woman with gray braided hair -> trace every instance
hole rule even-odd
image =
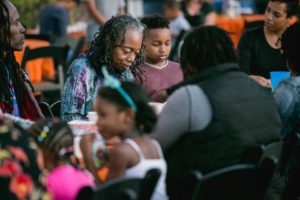
[[[76,168],[71,160],[75,160],[74,152],[73,147],[73,136],[72,132],[67,123],[56,118],[51,119],[46,119],[40,120],[29,129],[30,133],[40,150],[43,158],[44,169],[48,172],[45,177],[45,186],[49,193],[50,193],[54,200],[62,199],[67,200],[72,200],[76,198],[77,194],[82,187],[89,186],[94,186],[94,183],[92,177],[81,170]]]
[[[95,35],[95,39],[91,43],[90,48],[87,53],[76,60],[70,66],[65,85],[64,92],[62,99],[62,105],[61,114],[63,119],[68,121],[75,120],[87,120],[86,114],[93,109],[93,103],[96,98],[97,91],[102,87],[104,78],[101,72],[102,66],[107,66],[109,73],[118,79],[124,81],[133,81],[135,76],[143,74],[140,65],[143,60],[142,52],[145,27],[135,18],[128,15],[124,15],[122,16],[114,17],[107,21],[104,25],[99,28],[99,32]]]

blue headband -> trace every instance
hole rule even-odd
[[[103,74],[105,79],[104,80],[104,86],[106,86],[115,89],[120,93],[130,106],[135,112],[137,111],[137,107],[133,100],[132,99],[129,95],[121,86],[121,85],[120,81],[109,74],[106,67],[104,65],[102,68],[102,74]]]

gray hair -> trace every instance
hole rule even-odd
[[[137,19],[129,15],[125,15],[121,16],[113,17],[104,24],[104,25],[99,28],[99,32],[95,33],[94,39],[91,43],[91,46],[89,50],[89,57],[91,62],[97,73],[101,73],[100,69],[103,64],[107,64],[108,66],[112,67],[111,62],[112,52],[116,45],[121,45],[124,41],[124,37],[127,30],[135,30],[139,31],[143,33],[143,40],[144,42],[145,30],[145,26]],[[131,70],[135,76],[142,72],[140,65],[143,61],[143,55],[141,51],[136,57],[134,62],[131,67]]]

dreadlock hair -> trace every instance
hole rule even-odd
[[[269,0],[269,2],[278,2],[286,4],[287,10],[286,8],[287,17],[289,17],[293,16],[297,14],[299,9],[299,5],[298,0]]]
[[[145,27],[135,18],[129,15],[119,16],[113,17],[109,20],[102,26],[100,26],[99,31],[95,34],[94,39],[91,43],[90,50],[89,48],[88,54],[90,55],[89,59],[92,64],[92,66],[99,75],[101,74],[101,68],[105,63],[109,67],[113,69],[112,62],[112,54],[113,50],[116,46],[120,45],[124,42],[124,38],[127,30],[135,30],[139,31],[143,33],[143,42],[144,40],[144,35]],[[142,74],[141,64],[143,61],[143,51],[144,47],[142,45],[142,50],[136,56],[135,60],[130,68],[133,74],[136,75]]]
[[[121,82],[121,86],[127,93],[135,104],[137,108],[135,121],[136,123],[136,127],[140,134],[147,133],[151,133],[153,130],[155,126],[157,119],[157,117],[153,110],[149,105],[149,101],[147,96],[141,86],[133,82],[129,82],[125,81]],[[98,98],[102,98],[117,106],[120,110],[131,108],[128,102],[116,89],[109,87],[105,86],[100,89],[98,93]]]
[[[147,30],[152,29],[157,29],[161,28],[161,29],[165,28],[169,29],[169,24],[170,24],[169,20],[165,17],[159,14],[155,14],[147,16],[146,16],[141,19],[141,23],[145,24],[147,28]]]
[[[284,33],[282,36],[281,43],[281,47],[283,54],[283,55],[287,61],[287,63],[288,67],[292,69],[292,71],[296,72],[298,76],[300,73],[300,61],[298,49],[300,45],[300,37],[299,39],[300,31],[300,24],[298,23],[296,23],[288,28]]]
[[[9,1],[5,0],[1,0],[0,3],[0,61],[0,102],[3,102],[5,106],[11,114],[13,107],[12,96],[11,94],[7,75],[7,71],[8,71],[13,84],[17,101],[19,108],[21,108],[21,105],[24,105],[23,100],[23,93],[24,83],[25,77],[21,71],[19,64],[17,63],[14,55],[13,50],[10,46],[10,18],[8,5]]]
[[[70,154],[73,154],[73,136],[72,131],[68,125],[67,122],[59,120],[58,118],[53,118],[55,119],[43,119],[36,122],[29,130],[30,133],[32,137],[39,147],[43,149],[47,149],[49,152],[53,153],[55,157],[62,159],[68,160]]]
[[[215,26],[201,26],[196,28],[191,32],[187,35],[182,46],[181,51],[180,62],[183,69],[185,71],[191,70],[196,73],[204,69],[220,64],[233,62],[237,62],[237,58],[235,50],[232,42],[227,32],[222,29]]]

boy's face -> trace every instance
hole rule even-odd
[[[148,63],[158,66],[163,66],[166,62],[171,50],[171,34],[170,29],[166,28],[161,28],[157,29],[149,29],[145,40],[145,61]]]

